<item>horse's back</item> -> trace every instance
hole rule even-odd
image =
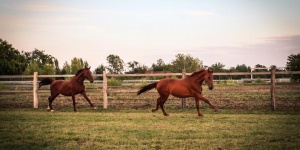
[[[159,81],[157,87],[158,92],[162,94],[166,94],[168,93],[176,97],[181,97],[179,98],[188,97],[192,94],[191,93],[188,84],[185,80],[181,79],[178,79],[166,78]]]
[[[55,80],[55,82],[54,80],[50,86],[51,92],[52,90],[59,91],[60,91],[63,86],[69,82],[70,81],[60,80]]]
[[[56,80],[52,82],[51,87],[61,86],[63,83],[68,82],[64,80]]]

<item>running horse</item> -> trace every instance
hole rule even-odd
[[[60,80],[53,80],[50,78],[44,78],[39,84],[39,88],[44,85],[50,85],[51,96],[48,98],[49,102],[49,105],[47,109],[51,111],[52,112],[54,111],[52,105],[52,103],[56,97],[60,94],[67,96],[72,96],[73,104],[74,111],[76,112],[77,110],[76,108],[75,95],[80,94],[87,100],[92,108],[96,109],[87,96],[85,91],[84,80],[86,79],[90,81],[90,83],[93,83],[94,81],[92,74],[90,70],[90,66],[89,68],[85,67],[84,69],[81,69],[77,71],[76,75],[69,80],[68,81]]]
[[[180,79],[176,79],[166,78],[161,80],[157,82],[152,83],[141,88],[137,93],[137,95],[141,95],[140,94],[148,91],[154,88],[156,88],[160,96],[157,100],[157,103],[156,108],[152,109],[152,113],[158,110],[160,105],[160,107],[164,115],[168,116],[164,109],[164,104],[167,100],[170,94],[176,97],[181,98],[193,97],[195,98],[195,102],[198,114],[198,116],[204,116],[200,113],[199,106],[199,100],[201,100],[205,102],[210,105],[210,107],[216,111],[218,111],[217,107],[211,104],[209,100],[203,97],[202,92],[202,84],[204,80],[208,86],[209,90],[211,90],[214,88],[213,83],[213,71],[212,67],[207,69],[202,69],[192,73],[189,77],[188,75],[184,78]]]

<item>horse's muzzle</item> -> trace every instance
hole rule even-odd
[[[94,81],[95,80],[91,80],[90,83],[93,83]]]
[[[213,90],[214,87],[209,87],[209,90]]]

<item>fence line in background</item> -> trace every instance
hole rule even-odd
[[[34,108],[38,108],[38,98],[37,94],[38,86],[38,81],[37,83],[38,79],[38,72],[34,72],[33,79],[33,102],[34,100],[33,106]]]
[[[102,86],[103,90],[103,108],[106,109],[108,108],[108,104],[107,93],[107,82],[106,71],[103,71],[103,88]]]
[[[276,71],[274,67],[271,71],[271,91],[270,89],[271,97],[271,108],[274,112],[276,109],[275,94],[275,71]]]
[[[107,109],[108,102],[107,95],[107,77],[146,77],[153,76],[151,77],[164,76],[179,76],[184,77],[185,75],[189,75],[192,73],[185,73],[187,72],[183,69],[182,73],[172,73],[152,74],[108,74],[104,71],[103,70],[103,74],[95,74],[92,76],[97,77],[103,77],[103,107],[105,109]],[[275,97],[275,78],[276,74],[284,75],[299,74],[300,74],[300,71],[292,71],[278,72],[277,73],[275,69],[273,69],[269,72],[234,72],[218,73],[214,73],[214,75],[222,76],[226,76],[247,75],[271,75],[271,85],[270,89],[271,93],[271,100],[272,110],[276,110]],[[14,78],[21,79],[31,78],[33,79],[32,83],[33,87],[33,102],[34,102],[33,106],[34,108],[38,108],[38,98],[37,94],[38,90],[38,78],[53,77],[72,77],[75,75],[40,75],[36,72],[35,71],[34,75],[8,75],[0,76],[0,79],[10,79],[10,80]],[[185,101],[186,100],[182,99],[182,108],[185,108]],[[31,82],[29,81],[25,81],[29,83]]]

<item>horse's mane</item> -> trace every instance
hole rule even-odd
[[[193,72],[190,76],[192,77],[198,74],[200,74],[204,72],[206,70],[204,69],[200,69],[200,70]]]
[[[75,75],[76,76],[80,74],[84,69],[80,69],[80,71],[79,69]]]

